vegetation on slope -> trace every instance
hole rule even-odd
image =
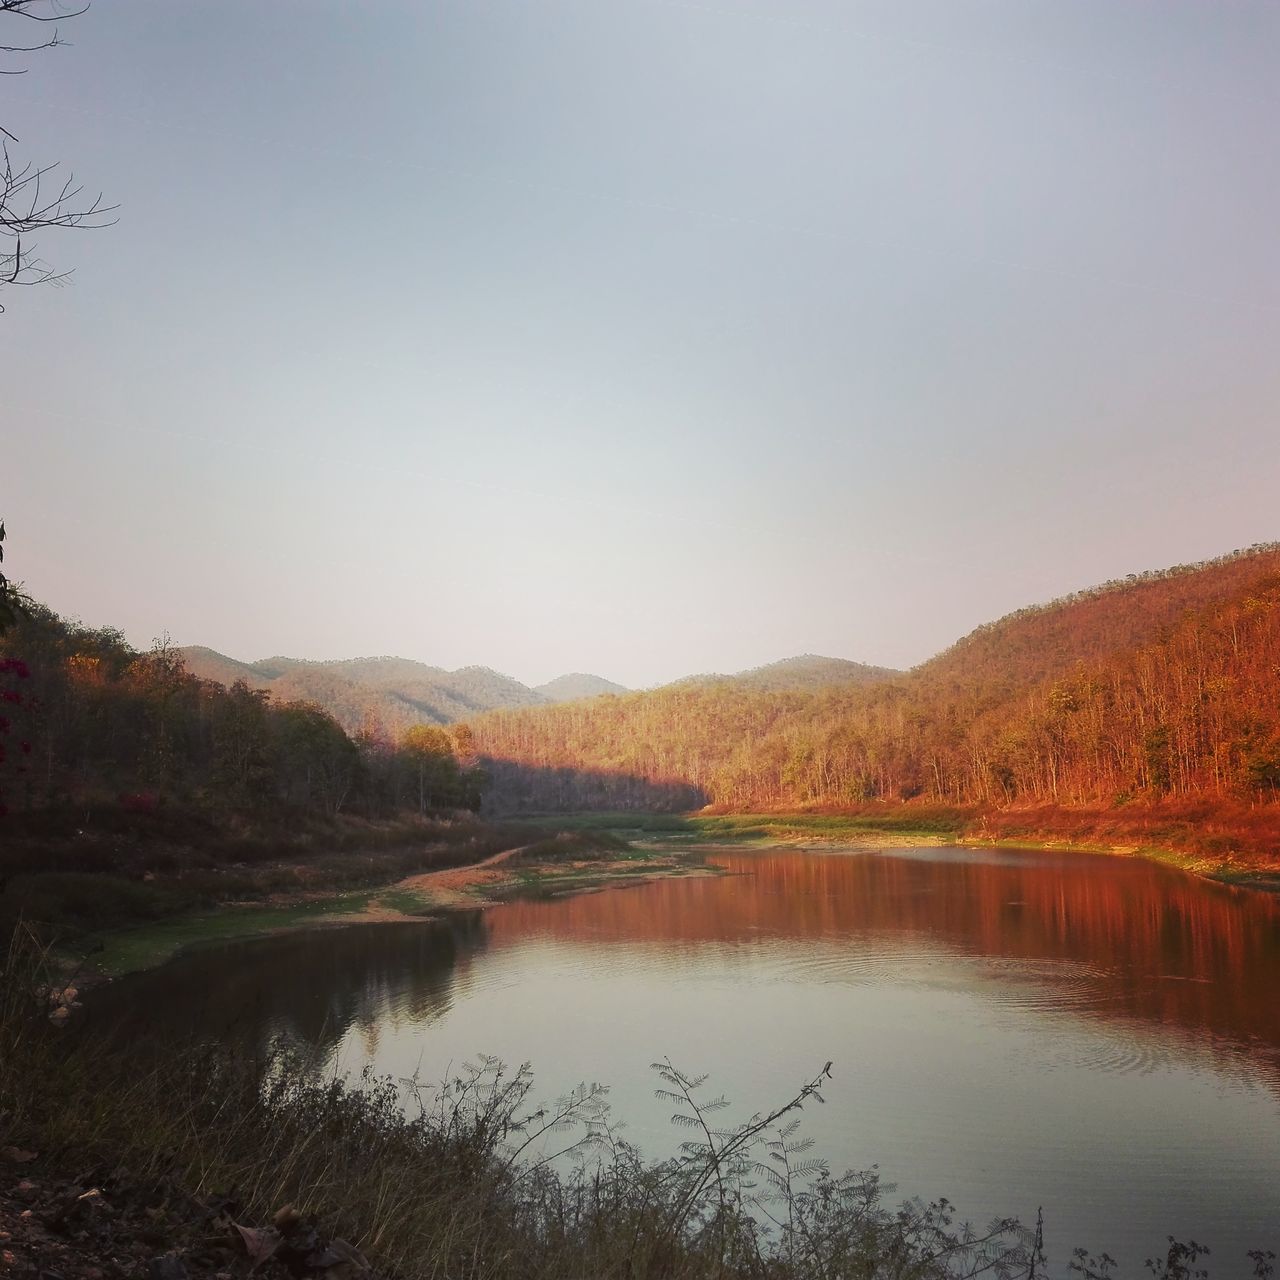
[[[625,687],[598,676],[587,673],[568,673],[543,684],[534,687],[534,692],[547,702],[554,703],[573,701],[608,694],[619,694],[627,692]]]
[[[348,733],[377,732],[397,736],[413,725],[453,723],[490,709],[542,704],[543,697],[520,682],[484,667],[474,666],[449,671],[404,658],[384,657],[318,661],[275,656],[247,664],[199,645],[176,650],[191,673],[228,686],[241,679],[252,688],[270,691],[277,701],[310,701],[324,708]]]
[[[280,702],[240,681],[227,688],[189,673],[178,654],[162,646],[138,654],[111,628],[92,630],[63,620],[41,606],[28,602],[14,625],[0,637],[0,696],[6,711],[0,727],[0,798],[12,809],[77,808],[93,800],[113,799],[141,812],[172,804],[219,810],[277,808],[332,817],[345,811],[384,817],[405,808],[476,807],[481,777],[464,763],[466,740],[423,725],[397,742],[372,733],[351,739],[326,711],[307,701]]]
[[[730,680],[742,686],[763,691],[790,691],[813,690],[838,686],[858,686],[871,684],[901,676],[901,671],[843,659],[806,654],[781,660],[726,677],[711,677],[720,680]]]
[[[351,739],[325,710],[306,702],[281,702],[239,680],[230,687],[196,677],[164,646],[137,654],[111,629],[92,630],[65,621],[33,602],[14,597],[10,621],[0,642],[0,938],[21,918],[71,932],[106,929],[282,891],[343,889],[470,861],[545,833],[506,830],[457,815],[478,807],[482,773],[471,764],[466,736],[430,726],[414,726],[397,742],[371,733]]]
[[[1121,806],[1135,802],[1271,802],[1280,794],[1280,705],[1273,694],[1280,665],[1280,549],[1266,547],[1205,564],[1135,578],[1013,616],[978,632],[907,676],[866,686],[809,692],[754,690],[737,683],[689,684],[562,707],[494,713],[472,721],[475,743],[493,775],[493,803],[504,808],[647,808],[669,795],[672,809],[706,802],[741,810],[906,801],[989,807],[1034,804]]]

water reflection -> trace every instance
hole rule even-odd
[[[980,968],[998,988],[990,998],[1016,1005],[1154,1023],[1195,1043],[1277,1059],[1280,1049],[1280,896],[1210,883],[1141,859],[945,848],[853,855],[785,851],[715,854],[708,860],[733,878],[656,882],[628,892],[593,895],[552,902],[516,902],[491,911],[486,922],[490,945],[496,948],[535,934],[586,944],[640,943],[687,947],[703,944],[760,945],[767,940],[843,941],[836,955],[824,947],[789,952],[787,961],[816,981],[888,979],[906,958],[902,951],[944,946],[988,962]]]
[[[830,1058],[838,1076],[815,1133],[834,1167],[880,1165],[905,1194],[948,1195],[976,1219],[1045,1208],[1057,1257],[1077,1242],[1108,1250],[1134,1272],[1170,1230],[1215,1244],[1214,1276],[1245,1274],[1244,1248],[1280,1246],[1280,898],[1206,883],[1154,864],[1081,855],[921,849],[859,855],[786,850],[711,853],[725,876],[666,880],[564,899],[512,902],[444,924],[370,925],[212,948],[99,992],[90,1011],[99,1024],[216,1035],[256,1049],[281,1033],[318,1047],[329,1065],[438,1080],[452,1064],[482,1051],[534,1063],[547,1095],[589,1079],[607,1082],[632,1139],[653,1155],[674,1146],[666,1107],[655,1102],[648,1062],[667,1053],[751,1109],[776,1103]]]
[[[415,923],[339,928],[197,948],[156,971],[127,978],[95,994],[86,1017],[86,1028],[104,1029],[130,1036],[159,1029],[168,1038],[212,1038],[258,1052],[278,1037],[329,1051],[353,1031],[374,1047],[382,1026],[425,1025],[445,1013],[453,1002],[456,982],[487,942],[482,912],[459,913],[444,923]]]

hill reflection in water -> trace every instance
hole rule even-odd
[[[664,880],[561,899],[512,902],[442,924],[367,925],[210,948],[96,994],[90,1012],[96,1025],[211,1034],[257,1048],[278,1034],[315,1045],[331,1068],[434,1079],[481,1051],[536,1066],[540,1097],[551,1097],[584,1079],[607,1082],[629,1137],[655,1156],[675,1147],[668,1106],[654,1100],[650,1061],[667,1054],[689,1071],[708,1071],[744,1114],[783,1099],[828,1058],[837,1064],[828,1106],[805,1121],[835,1168],[878,1164],[904,1194],[948,1195],[976,1219],[1046,1208],[1051,1254],[1078,1244],[1110,1251],[1133,1273],[1170,1231],[1215,1245],[1214,1276],[1245,1275],[1244,1248],[1275,1247],[1280,1159],[1280,898],[1211,884],[1139,859],[945,848],[877,852],[711,851],[709,860],[727,874]]]
[[[159,1030],[169,1039],[212,1038],[260,1052],[276,1037],[328,1051],[354,1031],[374,1044],[383,1024],[423,1026],[448,1011],[459,972],[465,972],[470,956],[486,946],[482,914],[478,911],[458,914],[447,921],[330,928],[193,949],[156,971],[130,976],[93,995],[86,1020],[88,1027],[131,1036]]]
[[[862,855],[792,851],[716,853],[709,860],[734,878],[656,882],[633,890],[552,901],[514,902],[491,911],[486,920],[489,945],[496,948],[535,934],[581,943],[759,944],[766,940],[845,941],[851,945],[819,976],[834,981],[884,978],[886,966],[902,961],[901,944],[944,945],[990,962],[976,971],[1014,988],[999,997],[1018,1004],[1151,1022],[1198,1041],[1280,1054],[1280,896],[1206,882],[1148,861],[1083,854],[931,848]]]

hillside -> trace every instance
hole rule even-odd
[[[519,682],[484,667],[472,666],[450,671],[404,658],[384,657],[315,661],[277,656],[246,664],[204,647],[194,646],[177,650],[192,674],[227,686],[242,678],[251,688],[267,690],[276,701],[313,702],[327,711],[350,733],[373,727],[396,737],[413,724],[449,724],[495,708],[541,705],[541,696]]]
[[[548,703],[568,702],[610,694],[620,694],[628,692],[625,687],[595,675],[584,673],[570,673],[558,677],[546,683],[535,686],[533,691]]]
[[[250,688],[257,689],[266,688],[274,674],[261,668],[263,664],[251,664],[242,662],[203,646],[189,646],[177,650],[188,670],[201,678],[211,680],[228,687],[238,680],[243,680]]]
[[[1008,695],[1069,669],[1079,662],[1095,662],[1148,643],[1185,616],[1239,596],[1260,576],[1280,572],[1280,544],[1270,544],[1231,553],[1206,564],[1174,567],[1121,578],[1042,605],[1030,606],[975,630],[912,672],[932,682],[976,686]]]
[[[35,601],[24,601],[21,613],[0,640],[0,819],[6,807],[31,815],[46,811],[87,829],[96,808],[118,809],[127,828],[131,815],[147,815],[155,830],[179,845],[204,841],[208,811],[289,815],[291,839],[304,813],[325,821],[357,812],[369,819],[389,818],[403,809],[477,807],[480,776],[469,771],[465,746],[442,731],[400,745],[379,738],[354,742],[334,715],[288,695],[287,675],[274,680],[208,649],[184,655],[165,649],[136,653],[112,627],[95,630],[61,618]],[[349,723],[362,711],[342,677],[320,671],[336,685],[323,692]],[[85,840],[71,870],[96,870],[110,844]],[[45,853],[38,838],[31,843],[32,865],[44,868]],[[195,673],[183,659],[223,679]],[[40,768],[29,768],[37,749]],[[112,834],[97,830],[94,841]]]
[[[807,654],[781,660],[728,677],[742,686],[763,691],[814,690],[839,686],[853,686],[870,684],[901,676],[900,671],[837,658]]]
[[[493,710],[547,706],[628,693],[624,686],[589,673],[569,673],[533,688],[483,666],[469,666],[452,671],[399,657],[371,657],[317,661],[278,656],[246,663],[200,645],[177,649],[192,674],[229,686],[240,679],[252,688],[269,691],[276,700],[314,702],[332,715],[351,734],[374,726],[396,737],[415,723],[447,724],[467,720]],[[733,675],[692,676],[675,683],[671,688],[728,682],[745,689],[787,691],[856,686],[881,681],[902,673],[841,659],[802,655]]]
[[[477,747],[487,757],[498,806],[641,804],[656,789],[690,789],[704,802],[740,807],[920,800],[952,804],[1116,804],[1163,799],[1274,800],[1280,787],[1280,707],[1275,696],[1275,674],[1280,668],[1280,549],[1272,545],[1112,583],[1012,615],[979,629],[912,673],[861,685],[804,690],[753,686],[741,680],[697,681],[588,704],[497,712],[472,721]]]

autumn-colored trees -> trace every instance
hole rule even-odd
[[[376,815],[407,807],[420,811],[479,806],[479,772],[455,753],[453,737],[438,729],[439,740],[394,743],[373,728],[352,740],[327,711],[306,702],[280,702],[240,681],[228,687],[192,676],[177,652],[162,642],[143,655],[132,650],[117,631],[70,625],[39,604],[27,602],[0,639],[0,748],[4,751],[1,801],[16,809],[55,806],[91,799],[117,798],[142,808],[167,801],[248,809],[280,805],[330,816],[353,809]]]
[[[916,799],[958,804],[1115,804],[1135,798],[1229,797],[1280,800],[1280,549],[1266,546],[1205,565],[1135,577],[985,626],[913,673],[861,688],[835,688],[814,693],[753,691],[731,682],[685,685],[561,706],[490,713],[472,722],[477,749],[495,772],[495,803],[524,808],[595,806],[646,787],[695,788],[703,800],[735,808]]]

